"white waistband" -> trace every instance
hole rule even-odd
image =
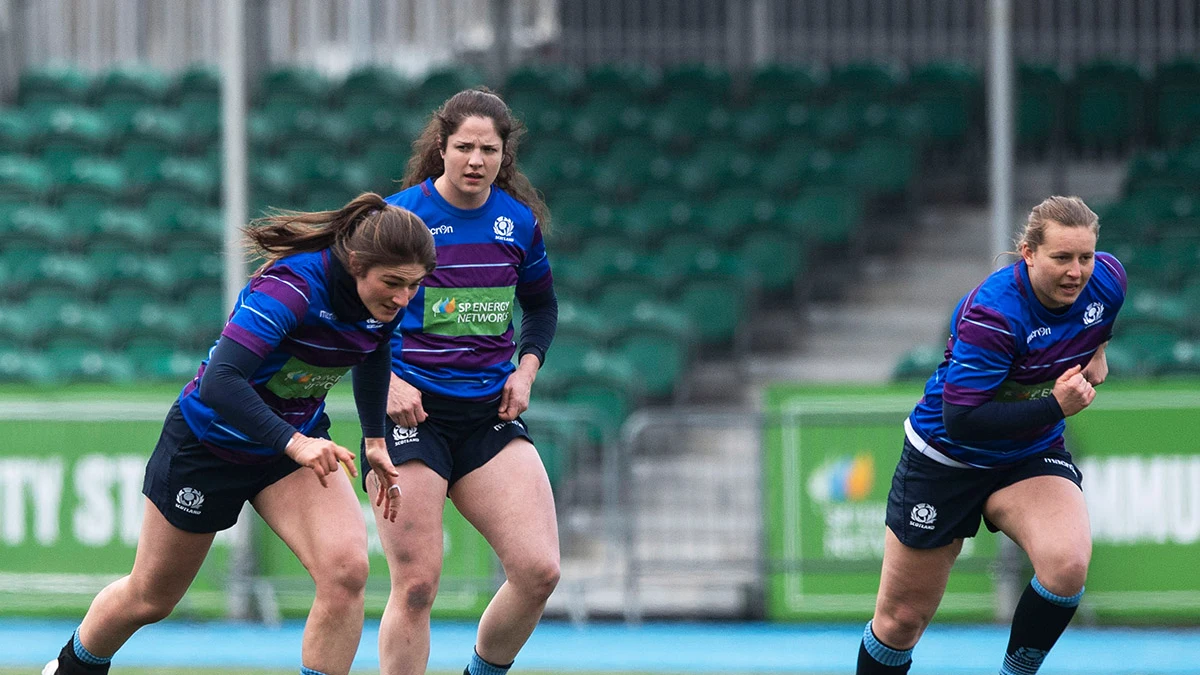
[[[924,455],[937,462],[944,465],[956,468],[975,468],[968,464],[963,463],[949,457],[937,450],[929,446],[915,431],[912,426],[909,418],[906,418],[904,422],[905,433],[910,445]]]

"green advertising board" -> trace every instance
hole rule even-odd
[[[902,442],[902,422],[920,394],[919,387],[817,388],[781,385],[767,391],[764,448],[765,527],[768,567],[766,604],[769,617],[782,620],[870,616],[877,588],[882,551],[886,497]],[[1192,381],[1129,385],[1105,384],[1091,407],[1068,421],[1067,443],[1083,473],[1094,541],[1092,562],[1081,614],[1101,621],[1195,620],[1200,613],[1200,576],[1194,573],[1200,550],[1200,390]],[[987,619],[993,615],[996,601],[990,562],[995,560],[998,538],[981,528],[980,535],[966,544],[938,614],[943,617]]]
[[[74,396],[0,397],[0,613],[81,616],[95,594],[107,583],[128,573],[132,566],[144,505],[141,489],[145,465],[161,430],[161,423],[175,393],[167,392],[154,400],[137,391],[119,396],[99,392]],[[495,559],[484,539],[448,503],[444,524],[445,559],[442,583],[434,607],[435,617],[478,617],[497,585]],[[255,516],[254,528],[259,572],[257,591],[267,590],[283,616],[303,616],[312,602],[312,582],[286,546]],[[175,616],[214,616],[226,613],[231,536],[220,534],[197,579],[178,608]],[[373,516],[359,489],[367,522],[371,571],[367,601],[369,615],[381,614],[389,588],[386,562],[374,529]],[[358,453],[359,439],[356,417],[347,401],[332,402],[333,438]]]

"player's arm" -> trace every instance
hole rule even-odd
[[[222,335],[212,353],[199,385],[199,397],[218,414],[237,429],[259,443],[272,448],[279,453],[283,453],[294,435],[299,433],[295,428],[277,415],[263,400],[250,384],[249,379],[263,361],[262,357],[226,335]]]
[[[1084,379],[1094,387],[1103,383],[1106,379],[1108,372],[1108,366],[1105,352],[1108,342],[1106,341],[1099,346],[1089,362],[1084,368],[1082,372]]]
[[[943,422],[948,435],[954,440],[967,442],[1017,438],[1032,430],[1055,424],[1065,417],[1054,395],[1040,398],[1016,402],[1001,402],[991,401],[976,406],[956,405],[943,400]]]

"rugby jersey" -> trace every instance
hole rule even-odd
[[[944,360],[927,382],[923,396],[906,421],[906,431],[919,449],[922,443],[961,464],[973,467],[1007,466],[1052,448],[1063,448],[1064,420],[1025,432],[1018,437],[966,443],[950,439],[943,424],[943,401],[960,406],[977,406],[991,401],[1014,402],[1050,396],[1058,376],[1075,365],[1086,366],[1097,348],[1111,338],[1114,321],[1124,301],[1127,284],[1124,268],[1112,254],[1097,252],[1092,276],[1073,304],[1060,314],[1046,309],[1034,295],[1024,260],[996,271],[960,301],[953,315]]]
[[[531,209],[493,184],[487,201],[477,209],[459,209],[450,204],[436,191],[431,178],[387,198],[386,202],[412,211],[424,221],[436,240],[437,265],[403,313],[402,321],[392,341],[393,372],[423,392],[463,400],[488,400],[499,396],[509,374],[515,369],[512,315],[516,295],[529,296],[552,289],[553,281],[540,228]]]
[[[231,316],[221,334],[264,359],[248,380],[254,390],[274,412],[306,436],[315,428],[323,415],[325,394],[354,366],[360,363],[392,335],[400,320],[400,315],[385,324],[369,316],[341,319],[335,314],[330,283],[331,253],[327,250],[284,257],[247,284],[240,293]],[[179,400],[181,412],[190,429],[202,443],[226,457],[225,451],[264,458],[278,454],[275,450],[254,440],[228,423],[198,396],[199,383],[209,363],[205,357],[194,379],[183,388]]]

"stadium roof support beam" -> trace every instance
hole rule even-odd
[[[990,255],[996,263],[995,256],[1009,250],[1014,226],[1012,219],[1014,156],[1013,89],[1013,69],[1011,29],[1012,21],[1011,0],[989,0],[988,11],[989,58],[988,63],[987,95],[989,138],[989,186],[991,217]]]

